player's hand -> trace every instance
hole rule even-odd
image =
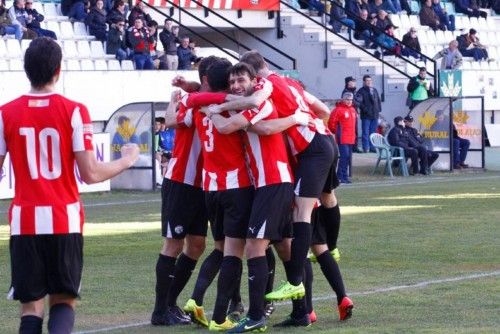
[[[128,167],[131,167],[137,160],[139,156],[139,151],[140,153],[139,147],[137,144],[130,143],[123,145],[121,148],[121,154],[122,158],[126,160],[128,163]]]
[[[213,104],[215,105],[211,105],[204,107],[203,106],[200,110],[201,112],[207,114],[205,115],[210,116],[212,115],[221,113],[222,111],[219,107],[219,105],[217,105]]]
[[[171,98],[170,102],[173,103],[179,103],[182,97],[181,92],[180,90],[173,90],[171,94]]]
[[[172,80],[172,86],[181,88],[183,88],[181,87],[187,83],[187,80],[181,75],[176,75]]]
[[[309,119],[310,117],[308,113],[306,113],[298,111],[293,116],[295,123],[303,126],[307,126],[309,123]]]

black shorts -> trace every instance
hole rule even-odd
[[[81,234],[74,234],[55,235],[11,236],[10,243],[12,281],[11,292],[14,299],[24,303],[35,301],[43,298],[48,294],[66,294],[78,298],[79,294],[83,264],[83,238]]]
[[[223,240],[225,236],[233,238],[246,239],[247,230],[252,206],[254,191],[254,187],[233,189],[222,191],[205,192],[206,205],[213,237],[215,241],[219,241]]]
[[[322,192],[329,193],[339,185],[339,181],[336,174],[336,170],[338,159],[338,147],[333,136],[329,135],[322,135],[317,133],[307,148],[297,156],[298,162],[296,169],[294,191],[296,196],[300,197],[315,198],[319,198]]]
[[[327,242],[327,235],[324,222],[321,218],[319,208],[315,208],[312,213],[311,217],[312,231],[311,245],[317,245],[326,244]]]
[[[204,193],[202,189],[168,179],[164,179],[162,186],[162,236],[174,239],[183,239],[186,235],[207,236],[208,220],[205,206]]]
[[[263,239],[277,241],[281,240],[283,236],[283,230],[285,223],[289,221],[290,210],[291,210],[294,196],[293,191],[293,187],[291,183],[283,183],[279,184],[275,184],[262,187],[256,189],[252,206],[251,214],[248,226],[247,239]]]

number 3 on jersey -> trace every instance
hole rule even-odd
[[[39,174],[44,178],[50,180],[56,179],[61,176],[60,136],[56,129],[52,128],[43,128],[38,135],[38,143],[35,133],[35,129],[32,127],[21,127],[19,130],[19,134],[26,137],[26,150],[28,166],[32,179],[39,179]],[[40,153],[38,159],[36,155],[38,145]],[[39,165],[40,170],[37,169]]]
[[[203,141],[204,147],[207,153],[208,152],[212,152],[214,149],[214,141],[213,128],[213,124],[207,116],[205,116],[202,121],[203,125],[206,129],[205,133],[207,137],[207,139]]]

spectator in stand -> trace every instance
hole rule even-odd
[[[136,4],[131,10],[128,19],[128,23],[130,27],[134,26],[135,24],[135,19],[140,17],[143,21],[143,26],[146,27],[148,22],[152,21],[152,20],[151,16],[144,11],[145,6],[143,2],[139,0],[137,0]]]
[[[376,40],[377,44],[382,47],[382,55],[392,55],[401,56],[401,46],[396,39],[394,35],[394,31],[395,25],[389,24],[385,29],[385,34],[379,34]],[[380,51],[376,51],[374,56],[381,57]]]
[[[456,30],[455,29],[455,16],[453,15],[448,15],[445,8],[441,7],[440,0],[433,0],[432,7],[432,8],[439,19],[441,25],[445,26],[447,30],[452,31]]]
[[[425,140],[415,127],[413,127],[413,116],[407,115],[404,119],[404,129],[407,133],[411,142],[413,147],[417,148],[419,152],[420,160],[420,173],[424,175],[430,174],[430,168],[434,162],[439,158],[439,154],[428,149],[425,144]]]
[[[383,10],[379,10],[377,14],[375,24],[380,30],[385,31],[386,28],[390,25],[394,26],[396,28],[389,17],[387,12]],[[379,35],[379,33],[376,33],[376,35]]]
[[[392,3],[391,0],[374,0],[370,5],[371,7],[370,12],[373,13],[377,13],[377,14],[382,10],[386,12],[393,13],[393,14],[397,13],[396,9]]]
[[[173,26],[173,21],[170,19],[166,19],[164,23],[164,29],[159,35],[160,40],[162,44],[165,53],[164,58],[164,62],[166,63],[167,69],[172,70],[177,70],[179,63],[177,52],[177,44],[181,42],[178,37],[179,30],[179,26]]]
[[[401,147],[404,149],[405,157],[409,157],[411,160],[411,169],[409,170],[409,174],[412,175],[419,173],[419,167],[418,150],[411,146],[410,139],[408,133],[404,129],[404,122],[403,117],[399,116],[394,118],[394,127],[389,131],[388,138],[389,145]]]
[[[441,23],[439,18],[432,7],[432,0],[425,0],[424,4],[423,4],[419,14],[420,20],[421,25],[426,26],[428,26],[435,31],[439,29],[440,30],[446,30],[446,26],[445,25]]]
[[[35,31],[28,28],[27,25],[30,24],[34,17],[28,15],[25,9],[25,0],[15,0],[13,6],[8,10],[8,14],[12,24],[19,26],[23,33],[23,39],[33,39],[39,36]]]
[[[363,40],[365,48],[369,48],[372,41],[372,25],[369,21],[375,20],[368,17],[368,11],[365,9],[361,9],[359,18],[356,19],[355,26],[354,38],[358,40]]]
[[[315,13],[313,12],[317,12],[317,15],[321,16],[324,14],[325,10],[325,6],[321,1],[317,0],[309,0],[308,3],[309,14],[312,15]]]
[[[403,47],[402,45],[402,50],[401,52],[403,56],[408,57],[412,57],[416,59],[420,59],[425,60],[425,58],[422,59],[422,55],[420,54],[421,50],[421,48],[417,34],[417,32],[416,28],[412,27],[411,27],[409,31],[404,35],[403,36],[402,41]]]
[[[362,126],[362,145],[365,153],[371,152],[375,152],[375,148],[370,143],[369,136],[377,130],[379,115],[381,111],[381,103],[380,96],[376,88],[374,88],[372,78],[368,75],[363,75],[363,87],[358,90],[355,96],[356,105],[359,107]]]
[[[453,154],[454,164],[453,168],[456,169],[468,168],[469,166],[465,162],[470,145],[470,141],[467,139],[459,137],[455,124],[453,124]]]
[[[342,96],[342,100],[338,101],[335,107],[332,111],[328,123],[328,127],[331,132],[335,134],[339,148],[339,152],[340,156],[337,171],[337,177],[341,183],[351,183],[349,176],[349,168],[352,156],[352,148],[356,141],[356,135],[355,131],[357,114],[353,102],[354,95],[350,92],[345,92]]]
[[[178,70],[191,70],[192,68],[192,63],[197,61],[196,60],[198,59],[194,53],[194,48],[193,48],[188,44],[190,44],[190,40],[188,36],[184,36],[181,40],[181,44],[179,46],[177,50],[179,64],[178,66]]]
[[[90,1],[86,0],[76,0],[71,7],[69,11],[68,16],[69,17],[71,22],[85,22],[88,15],[90,11]]]
[[[343,4],[340,0],[333,0],[331,5],[330,18],[329,24],[334,28],[332,29],[338,33],[341,29],[343,25],[348,27],[349,39],[351,39],[351,33],[352,29],[355,29],[355,23],[352,19],[348,18],[345,12]]]
[[[95,36],[97,40],[102,42],[106,41],[107,35],[106,14],[107,14],[104,8],[104,0],[97,0],[94,7],[92,7],[89,14],[86,19],[86,23],[89,30],[89,34]]]
[[[33,8],[33,0],[26,0],[25,7],[26,7],[26,11],[28,15],[32,17],[31,21],[27,25],[28,28],[34,31],[39,35],[37,36],[44,36],[52,38],[56,40],[57,38],[56,34],[53,31],[45,29],[42,29],[40,23],[43,22],[44,18],[43,14],[38,13],[36,9]]]
[[[440,51],[432,58],[433,60],[442,59],[440,69],[445,70],[457,69],[461,68],[463,60],[462,55],[458,49],[458,40],[451,40],[448,47]]]
[[[61,7],[61,12],[64,16],[68,16],[70,10],[76,0],[61,0],[61,4],[60,9]]]
[[[129,58],[129,51],[126,45],[125,23],[125,19],[117,17],[116,22],[111,24],[110,28],[107,35],[106,52],[108,54],[115,55],[116,59],[121,62],[121,61]]]
[[[473,57],[475,61],[486,60],[488,59],[488,53],[485,47],[480,42],[477,36],[477,32],[475,29],[471,28],[467,34],[464,34],[457,37],[458,44],[458,48],[463,57]]]
[[[1,0],[0,5],[0,36],[7,35],[14,35],[17,40],[21,40],[23,36],[23,31],[21,27],[21,26],[13,24],[8,13],[8,9],[5,6],[5,0]]]
[[[495,0],[495,1],[492,6],[492,10],[498,15],[500,15],[500,0]]]
[[[417,104],[425,100],[434,95],[433,87],[430,80],[426,77],[427,71],[425,67],[421,67],[417,76],[411,78],[407,86],[407,90],[409,94],[411,101],[410,109],[414,108]]]
[[[118,22],[119,19],[124,19],[122,20],[126,21],[126,9],[125,2],[122,0],[116,0],[114,3],[113,7],[107,14],[107,23],[110,24],[117,22]]]
[[[455,0],[455,9],[457,13],[461,13],[469,16],[470,17],[481,17],[486,18],[488,14],[484,11],[479,10],[479,7],[476,0]]]
[[[155,69],[167,69],[167,66],[163,59],[164,52],[162,51],[158,51],[157,49],[158,37],[158,24],[154,19],[147,24],[150,36],[153,38],[154,42],[150,44],[150,53],[152,57]]]
[[[132,45],[133,52],[132,57],[134,61],[137,70],[149,70],[154,68],[153,61],[150,52],[150,44],[154,42],[154,38],[150,36],[149,31],[144,25],[143,19],[140,17],[136,17],[133,27],[128,36],[131,47]]]

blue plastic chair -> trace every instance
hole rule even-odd
[[[399,168],[401,172],[402,176],[409,176],[408,169],[404,152],[404,148],[389,145],[385,137],[377,133],[370,134],[370,140],[372,144],[375,148],[377,153],[377,161],[374,169],[372,173],[374,175],[381,161],[385,159],[385,174],[390,175],[390,178],[394,176],[393,172],[392,167],[394,161],[399,161]]]

